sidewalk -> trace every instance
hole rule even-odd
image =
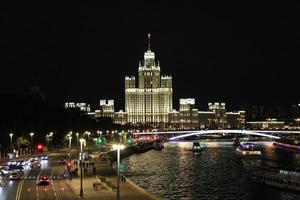
[[[93,172],[93,168],[89,167],[87,172],[84,173],[83,180],[83,199],[90,200],[97,200],[101,199],[106,200],[116,200],[116,189],[112,191],[113,190],[99,189],[97,192],[93,187],[93,183],[100,180],[96,178],[96,174],[100,176],[105,177],[106,180],[110,182],[116,186],[117,184],[117,174],[107,161],[100,161],[98,158],[95,162],[96,166],[96,172]],[[123,200],[160,200],[152,194],[146,191],[127,179],[126,179],[125,183],[120,180],[120,199]],[[80,177],[78,178],[74,178],[68,182],[77,196],[79,197],[80,187]]]

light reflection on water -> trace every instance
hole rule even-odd
[[[150,151],[143,154],[137,154],[124,159],[122,162],[126,167],[125,175],[144,188],[156,194],[163,199],[187,199],[191,200],[202,199],[279,199],[300,199],[300,195],[283,191],[265,186],[259,185],[251,181],[251,175],[246,171],[254,166],[273,166],[295,168],[300,165],[300,158],[298,154],[292,154],[276,150],[272,147],[272,143],[268,142],[257,142],[263,153],[263,157],[255,159],[242,159],[236,156],[234,149],[231,142],[204,142],[205,148],[203,152],[199,154],[195,154],[191,152],[192,142],[180,142],[178,143],[165,143],[165,148],[161,151]]]

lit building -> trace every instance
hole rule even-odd
[[[226,128],[226,112],[225,103],[221,103],[215,102],[217,103],[212,104],[214,103],[208,103],[208,107],[209,111],[214,112],[215,114],[215,119],[217,124],[219,128]]]
[[[70,102],[66,102],[65,105],[65,109],[75,109],[77,108],[82,111],[86,112],[90,112],[91,110],[90,105],[85,103],[78,103]]]
[[[254,121],[248,122],[246,123],[248,128],[256,130],[261,130],[268,129],[272,130],[277,129],[284,129],[285,123],[282,121],[277,121],[277,119],[273,119],[269,118],[265,120],[267,121]]]
[[[138,84],[136,88],[136,81],[134,76],[130,77],[126,76],[125,79],[125,111],[128,117],[128,123],[137,124],[145,124],[156,127],[157,126],[165,126],[169,121],[169,114],[172,110],[172,76],[161,76],[159,62],[157,64],[155,61],[155,54],[151,51],[150,44],[150,35],[148,34],[149,43],[148,44],[148,50],[144,54],[144,61],[139,63],[138,74]]]
[[[215,112],[211,111],[199,111],[198,114],[199,128],[202,129],[216,129],[218,126],[216,118]]]
[[[195,99],[189,98],[185,99],[180,99],[180,103],[179,112],[175,110],[169,113],[170,125],[174,127],[176,129],[182,129],[180,130],[186,129],[188,130],[193,129],[197,129],[199,125],[198,120],[198,109],[195,109]]]
[[[225,103],[208,103],[209,111],[198,111],[198,109],[195,109],[195,99],[190,98],[188,99],[180,99],[180,107],[179,111],[174,110],[169,113],[170,122],[169,124],[169,128],[174,129],[178,129],[182,130],[184,129],[188,130],[197,129],[241,129],[245,128],[245,111],[231,112],[226,112]]]
[[[109,101],[104,100],[100,100],[100,108],[99,110],[95,110],[95,116],[96,118],[105,117],[109,117],[113,119],[114,117],[114,100],[107,100]]]
[[[226,128],[231,129],[241,129],[245,128],[245,111],[240,111],[236,112],[226,112],[226,119],[227,125],[226,123]]]
[[[117,112],[115,112],[114,117],[114,122],[115,124],[119,124],[123,125],[127,123],[127,117],[128,119],[127,113],[122,110],[121,110]]]

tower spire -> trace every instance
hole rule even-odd
[[[151,35],[152,34],[148,33],[148,51],[151,51],[150,41],[151,37]]]

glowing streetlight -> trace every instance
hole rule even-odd
[[[120,198],[120,193],[119,184],[120,174],[119,170],[120,162],[120,150],[124,149],[125,147],[124,145],[120,144],[115,144],[111,147],[113,147],[113,149],[117,150],[117,200],[121,199]]]
[[[87,131],[86,133],[88,137],[87,142],[87,150],[89,156],[89,137],[91,133],[92,132]]]
[[[31,138],[31,145],[33,145],[33,139],[34,133],[32,132],[29,134]]]
[[[53,134],[55,133],[51,132],[47,135],[50,135],[48,136],[49,142],[51,141],[51,147],[53,151]],[[50,139],[49,137],[51,137],[51,140]],[[49,145],[49,144],[48,143],[48,145]]]
[[[13,147],[12,139],[13,135],[13,133],[11,133],[9,134],[10,138],[10,142],[12,150],[12,152],[14,148]]]
[[[77,139],[77,146],[76,144],[77,148],[78,150],[78,142],[79,138],[77,137],[79,137],[79,133],[77,131],[76,135]]]
[[[79,142],[80,140],[80,196],[83,197],[83,193],[82,182],[82,167],[83,153],[82,148],[84,140],[83,138],[80,138]]]
[[[71,148],[72,136],[69,136],[69,148],[71,152]]]

